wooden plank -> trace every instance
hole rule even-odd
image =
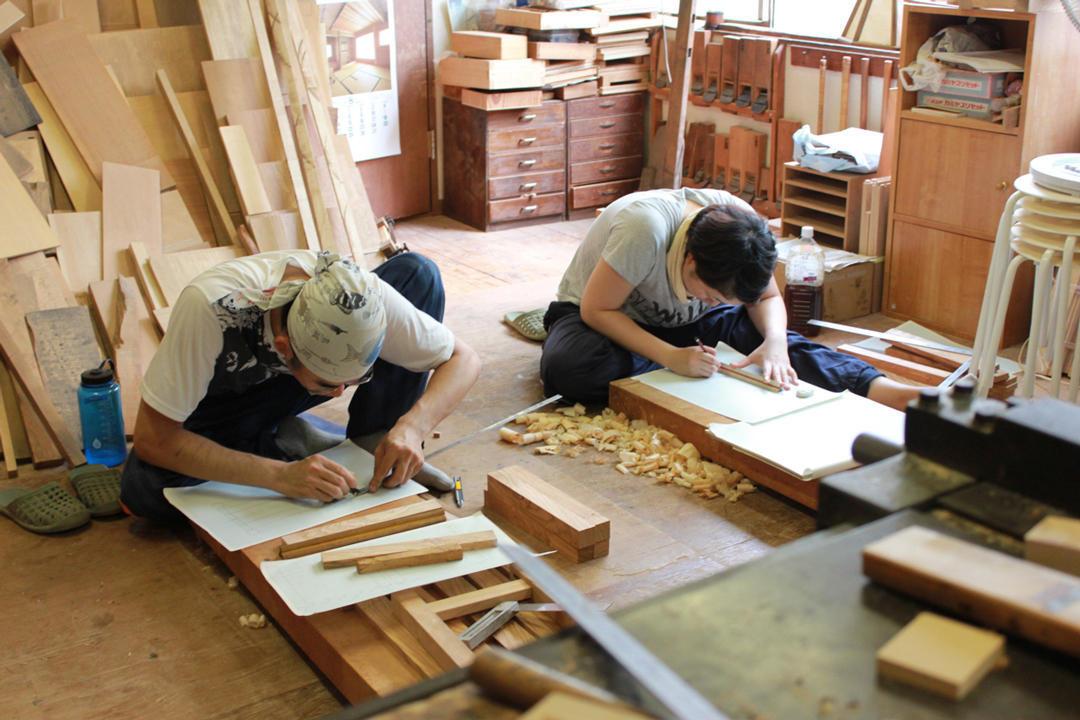
[[[131,265],[134,270],[134,275],[148,307],[153,311],[166,306],[167,302],[163,292],[150,265],[150,256],[144,244],[140,242],[132,242],[128,249]]]
[[[26,313],[26,319],[43,385],[64,425],[74,433],[81,427],[78,404],[77,393],[82,372],[95,367],[101,362],[101,355],[87,308],[83,306],[43,310]]]
[[[85,33],[92,34],[102,32],[98,0],[62,0],[61,6],[63,18],[73,21],[82,28]]]
[[[201,243],[181,248],[174,248],[169,243],[175,241],[174,233],[163,225],[163,248],[166,253],[181,249],[195,249],[229,243],[229,239],[224,229],[218,230],[215,220],[211,216],[206,195],[197,173],[194,161],[184,158],[165,162],[176,183],[176,190],[198,234]],[[169,218],[170,214],[166,199],[169,191],[163,194],[163,218]]]
[[[157,72],[158,85],[166,101],[167,105],[195,167],[203,187],[210,199],[210,206],[217,218],[219,226],[223,229],[232,245],[236,243],[236,230],[223,198],[206,162],[202,149],[195,138],[194,131],[182,109],[165,70]]]
[[[395,613],[404,626],[408,629],[445,672],[469,665],[472,661],[473,653],[441,619],[431,611],[426,602],[418,595],[416,589],[393,594],[392,599],[395,605]]]
[[[240,59],[203,61],[202,66],[207,88],[218,124],[225,124],[229,115],[248,110],[271,109],[272,103],[265,76],[257,59],[251,58]]]
[[[545,66],[543,62],[530,59],[504,60],[491,60],[456,57],[447,57],[439,62],[439,74],[441,82],[447,85],[489,90],[517,89],[543,86]]]
[[[102,280],[91,284],[89,288],[91,314],[97,328],[99,338],[107,355],[116,358],[122,348],[116,346],[115,340],[120,331],[120,326],[122,310],[119,301],[117,280]],[[144,300],[136,304],[138,340],[136,345],[139,352],[139,363],[144,370],[151,361],[159,343],[159,335],[155,328],[155,320],[151,318]]]
[[[140,387],[145,368],[143,364],[144,350],[140,347],[148,317],[136,280],[129,277],[119,277],[116,284],[116,333],[112,339],[117,378],[121,388],[121,399],[125,433],[128,438],[132,438],[141,401]]]
[[[156,151],[171,172],[170,163],[176,160],[189,158],[189,153],[165,99],[159,92],[154,94],[127,98],[128,104],[143,127]],[[209,94],[205,91],[200,90],[175,94],[188,121],[199,147],[209,147],[211,143],[210,128],[216,136],[216,124]]]
[[[1061,516],[1047,516],[1024,535],[1025,557],[1030,561],[1080,577],[1080,520]]]
[[[537,30],[582,29],[596,29],[609,23],[607,15],[600,10],[588,9],[578,9],[562,11],[525,8],[498,8],[496,11],[495,24]]]
[[[250,15],[237,8],[235,0],[197,0],[211,53],[215,60],[223,60],[258,57],[258,46]]]
[[[161,68],[167,72],[177,92],[206,90],[201,63],[211,58],[202,27],[194,25],[104,33],[88,36],[89,43],[103,63],[112,67],[125,96],[153,95],[156,91],[155,73]]]
[[[412,541],[406,541],[354,548],[347,548],[325,552],[321,557],[322,567],[326,569],[351,566],[360,560],[384,555],[417,550],[436,549],[445,545],[459,546],[465,551],[478,549],[496,547],[497,539],[493,531],[480,531]]]
[[[68,213],[54,213],[49,216],[49,223],[61,243],[57,250],[57,258],[68,285],[73,290],[77,300],[86,304],[89,283],[102,280],[102,221],[100,212],[72,212]]]
[[[364,573],[377,572],[397,568],[422,566],[460,560],[464,557],[464,552],[460,545],[450,543],[436,548],[409,550],[360,559],[355,564],[358,573]]]
[[[283,536],[281,548],[282,556],[301,554],[330,549],[316,546],[339,541],[338,546],[397,532],[400,524],[415,520],[427,520],[426,524],[445,521],[445,512],[440,504],[432,499],[413,505],[383,510],[363,516],[334,521],[323,525]]]
[[[19,83],[13,69],[4,57],[0,54],[0,136],[8,136],[32,128],[40,122],[41,118],[23,88]]]
[[[213,248],[172,253],[165,255],[149,255],[149,262],[154,277],[161,290],[165,305],[170,306],[174,305],[180,294],[188,284],[203,272],[220,264],[243,256],[243,250],[238,246],[223,246]]]
[[[280,86],[275,67],[274,58],[270,46],[264,23],[260,0],[247,0],[249,13],[253,23],[261,62],[267,87],[271,89],[270,96],[285,154],[286,162],[294,192],[304,238],[309,250],[320,250],[319,238],[311,205],[309,203],[308,192],[302,172],[296,146],[285,110],[282,98],[277,90]]]
[[[0,136],[0,155],[5,162],[9,165],[18,179],[25,182],[25,179],[35,173],[35,168],[22,154],[12,142]]]
[[[157,14],[157,10],[155,4],[155,0],[135,0],[136,11],[140,28],[158,28],[159,24]]]
[[[284,162],[279,161],[257,163],[257,170],[270,205],[274,211],[284,211],[295,210],[294,200],[288,183],[287,170]]]
[[[428,608],[444,621],[488,610],[502,602],[514,600],[523,601],[532,598],[532,587],[528,581],[520,579],[502,583],[470,592],[451,596],[444,599],[428,603]]]
[[[539,42],[528,42],[528,57],[540,60],[590,60],[596,57],[596,47],[590,43]]]
[[[45,219],[8,163],[0,161],[0,216],[3,220],[4,231],[0,237],[0,257],[7,258],[53,248],[59,246],[59,240],[49,227]]]
[[[518,526],[561,551],[576,556],[576,552],[610,539],[610,521],[560,490],[520,467],[512,466],[489,474],[484,507],[490,507],[511,523]]]
[[[863,360],[880,370],[898,375],[915,382],[927,385],[937,385],[949,376],[949,372],[937,368],[859,347],[851,344],[843,344],[837,347],[838,351],[843,352]]]
[[[11,2],[5,2],[0,5],[0,33],[4,33],[24,19],[25,15],[20,9]]]
[[[160,201],[162,213],[161,223],[162,233],[162,252],[167,253],[206,248],[210,245],[205,242],[183,198],[177,188],[161,193]]]
[[[135,269],[128,256],[128,249],[132,242],[141,242],[152,257],[163,252],[161,223],[162,217],[161,198],[157,171],[136,166],[104,162],[102,229],[102,273],[104,280],[122,276],[134,277]]]
[[[864,547],[862,555],[863,573],[876,582],[983,624],[1074,656],[1080,656],[1080,578],[1032,563],[919,526],[910,526]]]
[[[433,677],[442,674],[442,669],[431,657],[419,642],[403,625],[395,615],[393,603],[389,598],[380,597],[356,605],[355,609],[367,618],[370,622],[424,677]]]
[[[284,161],[284,153],[277,132],[273,112],[270,108],[234,111],[227,116],[227,125],[233,125],[242,127],[246,136],[254,158],[257,163]]]
[[[37,110],[42,119],[38,127],[54,165],[75,210],[81,212],[98,211],[102,210],[102,194],[100,184],[91,171],[89,166],[78,150],[60,119],[37,83],[28,83],[24,89]]]
[[[298,214],[294,211],[280,211],[247,217],[247,223],[257,243],[260,252],[266,252],[278,250],[285,250],[302,249]]]
[[[523,59],[528,57],[528,45],[526,36],[518,34],[487,32],[481,31],[461,31],[451,33],[450,50],[466,57],[488,59]]]
[[[234,181],[244,213],[248,215],[269,212],[273,210],[259,174],[257,163],[253,155],[243,128],[238,126],[223,126],[220,131]]]
[[[24,131],[12,135],[3,141],[4,146],[8,148],[13,157],[8,157],[8,163],[19,178],[24,184],[47,183],[48,177],[45,159],[40,140],[40,134],[34,131]]]
[[[102,183],[102,164],[107,161],[158,170],[162,189],[173,187],[173,182],[140,125],[85,36],[74,23],[68,20],[61,20],[47,25],[22,31],[14,35],[16,45],[96,179]]]
[[[5,472],[8,478],[18,477],[18,460],[14,442],[14,434],[4,394],[0,391],[0,450],[3,454]]]
[[[534,107],[542,105],[544,92],[540,89],[518,91],[496,92],[486,92],[463,88],[461,94],[461,104],[487,111]]]

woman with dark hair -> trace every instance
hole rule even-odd
[[[684,376],[709,377],[716,371],[715,345],[720,340],[747,356],[738,366],[759,365],[768,379],[789,387],[799,378],[832,391],[848,390],[900,409],[918,394],[918,388],[892,382],[867,363],[787,331],[787,313],[773,274],[777,256],[775,242],[764,220],[746,203],[723,191],[685,188],[634,193],[612,203],[598,216],[561,280],[556,301],[550,305],[543,321],[548,333],[541,359],[541,376],[548,394],[559,393],[576,402],[606,401],[610,381],[664,367]]]

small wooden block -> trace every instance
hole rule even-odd
[[[1003,636],[928,612],[922,612],[877,651],[877,667],[879,675],[955,700],[961,700],[990,672],[1003,656],[1005,644]]]
[[[598,80],[589,80],[591,81],[582,82],[569,85],[556,89],[556,96],[562,100],[569,100],[584,97],[591,97],[599,95]]]
[[[466,88],[462,88],[460,101],[464,105],[488,111],[534,107],[542,105],[543,100],[543,93],[541,89],[503,92],[486,92]]]
[[[591,43],[538,42],[528,42],[528,57],[540,60],[590,60],[596,57],[596,46]]]
[[[365,558],[356,561],[355,566],[358,573],[369,573],[398,568],[423,566],[460,560],[464,557],[464,552],[461,546],[456,544],[448,544],[432,549],[416,549]]]
[[[413,527],[433,524],[445,520],[445,511],[437,501],[429,499],[423,502],[348,518],[287,535],[282,538],[281,552],[283,557],[299,556],[394,533],[404,529],[403,525],[415,522],[422,523]]]
[[[488,90],[496,90],[522,88],[540,88],[544,83],[545,63],[529,59],[507,60],[490,60],[454,57],[446,57],[439,63],[439,76],[442,84]]]
[[[545,10],[530,8],[497,8],[495,22],[500,25],[539,30],[582,29],[593,29],[605,24],[609,21],[605,13],[598,10]]]
[[[453,32],[451,36],[450,49],[464,57],[491,59],[522,59],[528,57],[527,50],[527,40],[526,35],[477,31]]]
[[[1025,534],[1025,557],[1030,561],[1080,577],[1080,519],[1058,516],[1048,516]]]
[[[502,602],[514,600],[518,601],[529,600],[532,596],[533,590],[528,581],[519,579],[486,587],[473,591],[450,596],[444,599],[428,603],[428,608],[444,621],[488,610]]]
[[[323,552],[321,559],[322,565],[325,569],[352,566],[359,560],[397,553],[418,550],[430,550],[448,546],[460,546],[464,551],[496,547],[497,539],[493,531],[480,531],[418,540],[374,545]]]

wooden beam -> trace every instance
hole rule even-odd
[[[385,555],[416,550],[433,549],[448,545],[456,545],[467,551],[478,549],[496,547],[497,539],[493,531],[480,531],[419,540],[390,543],[329,551],[322,554],[321,562],[324,569],[352,566],[359,560]]]
[[[437,501],[430,499],[423,502],[336,521],[313,528],[289,534],[282,538],[281,552],[283,557],[303,555],[397,532],[402,524],[419,521],[426,525],[445,521],[445,511]],[[326,548],[326,543],[337,543]]]
[[[468,665],[472,662],[473,653],[457,636],[428,606],[415,589],[393,594],[392,599],[395,604],[395,614],[445,672]]]
[[[689,39],[693,30],[694,0],[680,0],[675,49],[675,58],[667,124],[667,144],[661,176],[661,187],[671,187],[677,189],[681,186],[681,169],[683,165],[684,143],[683,130],[686,120],[690,79],[692,45]],[[667,32],[662,27],[660,32]]]
[[[519,579],[448,597],[444,599],[428,603],[428,608],[444,621],[488,610],[502,602],[514,600],[518,601],[529,600],[532,596],[533,588],[528,581]]]

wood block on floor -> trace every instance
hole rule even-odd
[[[863,547],[863,573],[876,582],[976,621],[1080,658],[1080,579],[1069,575],[919,526],[911,526]]]
[[[520,467],[512,466],[489,474],[484,505],[506,520],[571,557],[577,562],[599,556],[597,546],[608,541],[610,537],[610,521],[560,490]]]
[[[478,31],[452,32],[450,46],[451,50],[464,57],[488,59],[523,59],[527,57],[527,39],[524,35]]]
[[[507,60],[491,60],[455,57],[446,57],[439,63],[439,74],[441,82],[446,85],[489,90],[496,90],[522,88],[540,88],[544,83],[545,63],[529,59]]]
[[[922,612],[876,652],[877,667],[879,675],[955,700],[961,700],[990,672],[1004,655],[1004,636],[928,612]]]
[[[1080,519],[1058,516],[1048,516],[1025,534],[1025,557],[1030,561],[1080,577]]]

